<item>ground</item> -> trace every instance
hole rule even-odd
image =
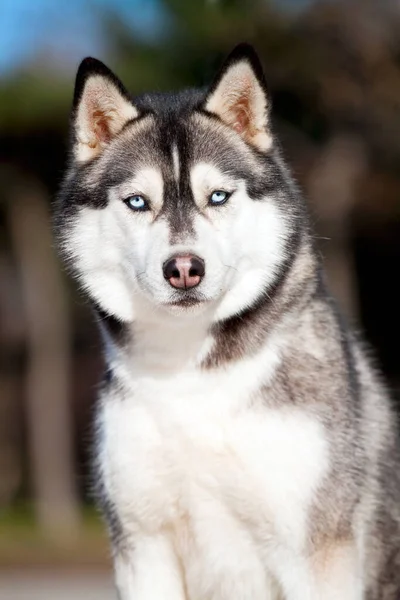
[[[116,593],[113,586],[109,544],[102,524],[94,510],[84,510],[78,532],[73,535],[64,536],[60,535],[47,536],[35,523],[32,508],[21,507],[7,512],[0,512],[0,600],[86,600],[116,600]]]
[[[10,600],[54,600],[116,600],[116,593],[113,586],[111,576],[101,573],[92,572],[86,573],[71,573],[65,572],[56,574],[51,571],[14,570],[0,573],[0,598]]]

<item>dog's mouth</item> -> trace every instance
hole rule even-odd
[[[173,298],[166,304],[168,307],[185,308],[191,308],[207,302],[206,297],[202,294],[198,292],[191,292],[187,291],[179,294],[174,294]]]

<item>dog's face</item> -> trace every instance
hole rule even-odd
[[[181,314],[195,314],[210,307],[215,309],[215,320],[227,318],[252,305],[275,281],[285,260],[293,231],[294,207],[290,206],[291,190],[275,150],[269,126],[268,102],[258,59],[249,47],[240,47],[230,57],[208,93],[193,92],[176,95],[149,95],[132,102],[118,80],[104,65],[90,58],[83,62],[78,73],[73,118],[72,164],[61,195],[58,229],[64,251],[87,292],[103,310],[124,321],[131,321],[143,307]]]

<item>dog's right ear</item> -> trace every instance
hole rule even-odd
[[[248,143],[263,151],[269,150],[272,144],[272,137],[270,125],[270,104],[261,63],[253,47],[245,43],[237,45],[226,60],[211,87],[202,108],[208,112],[217,116],[221,121],[234,130]]]
[[[138,111],[132,103],[127,92],[118,78],[101,62],[92,58],[85,58],[79,66],[76,78],[73,107],[72,122],[74,137],[74,144],[73,151],[76,161],[85,162],[98,156],[110,142],[121,130],[127,122],[140,116]]]

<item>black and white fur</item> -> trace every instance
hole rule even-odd
[[[394,416],[383,386],[356,338],[348,331],[327,292],[303,200],[280,155],[270,125],[270,105],[259,60],[251,48],[243,44],[233,51],[210,89],[168,94],[150,94],[131,99],[118,79],[96,59],[85,59],[78,70],[72,121],[71,160],[59,198],[56,227],[62,254],[93,304],[103,332],[109,375],[99,398],[96,455],[99,495],[111,532],[117,585],[121,600],[397,600],[400,596],[400,465]],[[190,254],[201,258],[206,272],[197,287],[177,289],[164,277],[163,266],[171,257]],[[221,205],[212,203],[213,192],[223,190],[228,200]],[[134,209],[141,203],[144,198],[145,210]]]

